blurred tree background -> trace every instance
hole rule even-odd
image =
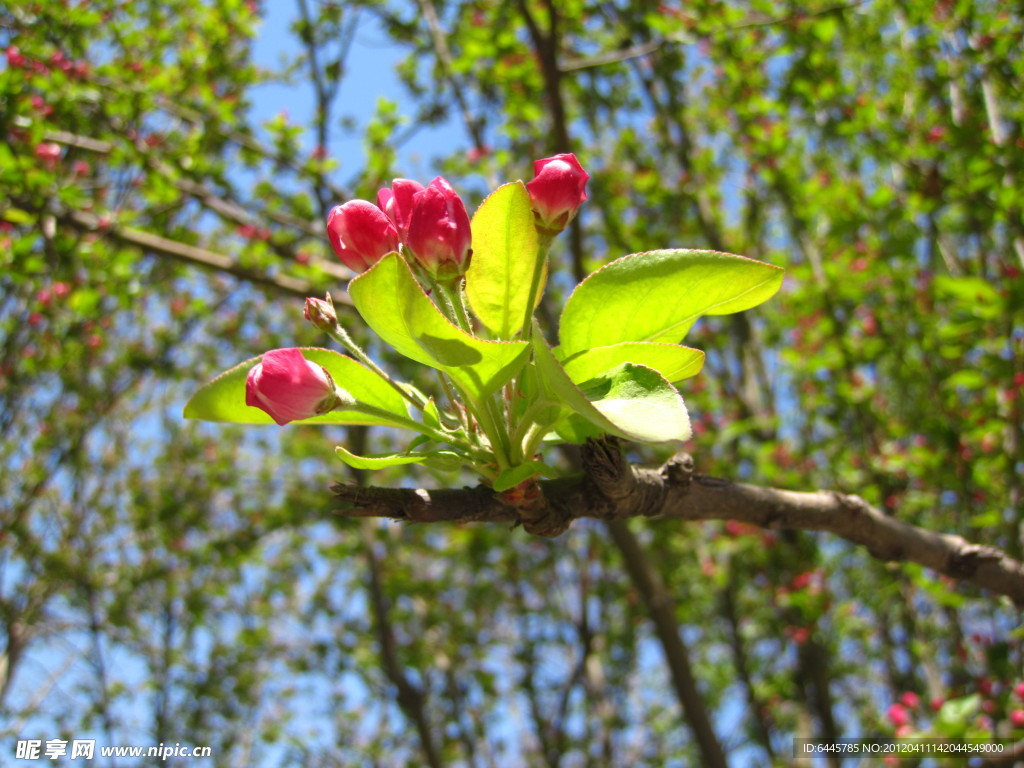
[[[335,442],[384,449],[395,439],[383,430],[243,428],[183,422],[181,405],[212,374],[273,347],[328,344],[301,316],[302,298],[330,290],[344,311],[346,271],[331,253],[322,229],[327,209],[417,171],[401,163],[403,143],[431,126],[454,126],[426,163],[457,186],[471,212],[497,183],[532,176],[532,159],[572,150],[591,174],[589,203],[552,253],[555,305],[585,273],[620,255],[661,247],[701,247],[742,254],[787,268],[783,293],[749,314],[701,320],[688,340],[709,353],[705,371],[682,388],[696,429],[688,448],[701,471],[768,486],[853,492],[904,521],[1022,556],[1024,508],[1024,11],[996,0],[727,1],[440,0],[295,3],[288,59],[272,70],[252,62],[265,8],[250,0],[16,0],[0,9],[0,551],[0,736],[13,738],[96,738],[99,744],[211,744],[216,766],[538,766],[791,765],[793,736],[1024,737],[1024,636],[1019,608],[915,565],[887,563],[828,534],[679,521],[581,522],[555,541],[498,526],[434,527],[335,519],[327,486],[348,471],[330,455]],[[347,84],[380,76],[350,54],[369,23],[400,52],[404,99],[380,102],[370,119],[347,111]],[[283,81],[315,101],[309,123],[256,116],[258,88]],[[375,485],[461,486],[474,478],[392,471],[372,476]],[[362,124],[365,165],[338,164],[327,148]],[[632,452],[631,459],[654,465],[667,456]]]

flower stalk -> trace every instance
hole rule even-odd
[[[426,400],[419,398],[392,378],[370,357],[358,346],[338,321],[331,296],[328,292],[324,300],[307,298],[304,311],[306,319],[341,345],[357,360],[384,380],[418,410],[422,411],[426,405]]]

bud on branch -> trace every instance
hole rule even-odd
[[[284,425],[292,421],[306,419],[335,409],[343,405],[346,399],[344,392],[336,387],[330,374],[321,366],[307,360],[297,348],[271,350],[265,353],[260,363],[250,370],[246,382],[246,405],[262,409],[279,425]]]
[[[535,178],[526,184],[537,220],[538,228],[556,234],[564,229],[576,215],[579,207],[587,198],[585,186],[589,176],[572,153],[566,153],[535,161]]]

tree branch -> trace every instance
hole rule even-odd
[[[138,229],[111,223],[103,225],[98,217],[86,212],[70,210],[57,217],[59,222],[83,232],[93,233],[113,242],[139,247],[146,252],[203,268],[229,274],[253,284],[302,297],[319,294],[322,288],[310,281],[282,274],[276,275],[242,266],[229,256],[160,236]],[[337,304],[351,305],[350,299],[344,294],[335,299]],[[333,277],[339,273],[331,265],[319,265]]]
[[[721,743],[714,730],[704,698],[699,689],[690,658],[691,654],[679,631],[679,623],[674,604],[663,581],[639,541],[622,519],[608,522],[608,530],[622,554],[633,585],[637,587],[646,606],[657,636],[662,646],[674,689],[701,756],[701,764],[710,768],[726,768],[728,764]]]
[[[282,211],[259,209],[254,213],[240,203],[217,194],[210,187],[189,178],[182,171],[155,157],[151,151],[147,151],[144,140],[139,138],[134,145],[142,154],[148,170],[160,176],[181,192],[194,198],[204,207],[216,213],[223,218],[240,225],[259,225],[266,219],[297,230],[303,234],[321,239],[325,237],[325,231],[323,227]],[[114,143],[54,129],[43,132],[46,140],[104,155],[110,155],[115,149]]]
[[[331,488],[347,507],[335,513],[350,517],[387,517],[412,522],[504,522],[522,526],[531,534],[553,537],[565,532],[575,519],[590,518],[609,521],[635,517],[666,517],[689,521],[731,519],[771,529],[795,529],[825,531],[865,547],[873,557],[885,561],[917,563],[939,573],[1012,599],[1017,606],[1024,606],[1024,565],[996,548],[973,544],[958,535],[932,532],[892,518],[856,496],[830,491],[798,492],[739,483],[694,472],[692,457],[679,453],[658,470],[633,468],[623,457],[615,440],[589,441],[583,451],[584,476],[540,482],[546,506],[527,520],[485,486],[457,489],[360,488],[338,482]]]
[[[397,704],[404,714],[415,725],[427,764],[432,768],[441,768],[442,763],[440,754],[434,742],[433,731],[428,715],[427,697],[423,690],[409,678],[399,658],[399,648],[390,618],[390,606],[384,590],[381,562],[374,549],[373,531],[368,521],[363,521],[361,530],[365,555],[369,566],[369,587],[370,603],[384,671],[388,679],[395,687]]]

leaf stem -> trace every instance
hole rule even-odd
[[[520,419],[511,439],[513,457],[516,462],[523,462],[531,460],[540,442],[550,429],[551,423],[541,423],[535,420],[536,413],[559,404],[543,399],[538,399],[529,406]]]
[[[435,282],[433,287],[436,294],[442,300],[438,303],[445,305],[441,309],[449,319],[463,331],[472,335],[472,323],[469,317],[463,291],[461,287],[462,277],[450,282]]]
[[[359,361],[383,379],[405,399],[420,411],[424,410],[426,403],[393,379],[370,358],[352,339],[341,325],[336,323],[333,328],[327,330],[328,335],[337,341]]]
[[[551,425],[536,422],[531,424],[524,437],[521,447],[524,456],[523,461],[530,461],[537,452],[540,443],[549,431]]]
[[[450,380],[442,371],[436,370],[437,376],[446,395],[451,405],[456,411],[460,422],[468,435],[472,435],[473,431],[473,427],[472,422],[469,418],[465,409],[462,405]]]
[[[488,398],[481,402],[467,397],[466,402],[471,409],[485,435],[490,443],[492,452],[500,470],[508,469],[511,465],[509,459],[509,441],[507,429],[503,429],[504,425],[495,413],[495,403],[493,398]]]
[[[526,304],[522,327],[522,340],[530,341],[533,330],[533,315],[538,302],[542,279],[546,272],[547,259],[554,236],[547,233],[538,233],[538,239],[537,267],[532,273],[530,290]]]
[[[471,454],[478,460],[484,460],[489,458],[486,453],[466,439],[460,437],[458,433],[452,433],[437,429],[426,424],[412,419],[402,417],[392,412],[367,404],[356,402],[354,406],[350,406],[343,410],[351,410],[384,419],[396,425],[408,428],[421,433],[440,443],[446,443],[460,448]]]

